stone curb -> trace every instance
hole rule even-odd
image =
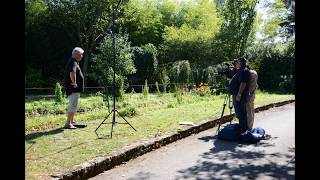
[[[201,122],[197,125],[188,128],[171,134],[156,138],[153,138],[150,140],[129,145],[123,148],[119,151],[115,152],[110,156],[97,157],[89,161],[74,167],[71,171],[58,175],[52,175],[50,179],[61,180],[74,180],[87,179],[91,177],[95,176],[118,165],[123,164],[131,159],[135,158],[153,150],[161,147],[178,140],[211,128],[215,127],[221,119],[221,125],[229,121],[233,118],[235,114],[233,113],[220,118],[216,119],[208,119]],[[270,109],[270,108],[282,106],[296,101],[294,100],[288,100],[280,102],[273,103],[255,108],[255,112],[258,112]]]

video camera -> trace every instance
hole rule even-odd
[[[236,68],[232,65],[228,63],[224,63],[224,68],[222,70],[218,71],[218,74],[223,75],[224,75],[228,78],[231,79],[234,75],[236,72]]]

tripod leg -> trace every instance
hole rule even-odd
[[[124,119],[127,123],[128,124],[136,131],[137,131],[126,119],[122,116],[121,115],[117,110],[116,111],[120,117]]]
[[[100,125],[96,128],[95,133],[99,128],[110,115],[111,115],[112,111],[107,115],[109,116],[105,116],[107,117],[100,123]]]
[[[111,137],[112,139],[113,128],[115,124],[115,112],[116,110],[111,111],[113,112],[112,126],[111,129]]]
[[[229,98],[229,102],[230,116],[232,114],[233,102],[231,98],[230,99],[230,94],[228,98]],[[229,125],[230,123],[231,125],[232,120],[231,118]]]
[[[223,116],[225,108],[225,104],[223,107],[223,110],[219,121],[219,125],[217,131],[218,132],[220,128],[221,124],[221,119]]]
[[[221,124],[221,119],[223,116],[224,112],[227,102],[227,100],[228,96],[226,96],[224,101],[222,113],[219,121],[219,125],[217,130],[216,133],[219,131]]]

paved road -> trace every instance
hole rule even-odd
[[[115,168],[95,176],[91,180],[102,180],[111,179],[118,180],[122,179],[135,180],[147,179],[158,180],[189,179],[199,179],[203,180],[212,179],[275,179],[294,179],[295,169],[295,104],[293,103],[258,113],[257,112],[254,127],[262,127],[273,137],[269,140],[265,140],[253,145],[247,145],[217,140],[215,136],[216,127],[178,141],[139,157]]]

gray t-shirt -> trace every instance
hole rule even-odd
[[[250,75],[249,82],[249,92],[250,94],[254,93],[258,86],[257,82],[258,78],[258,75],[256,71],[251,69],[249,71]]]

